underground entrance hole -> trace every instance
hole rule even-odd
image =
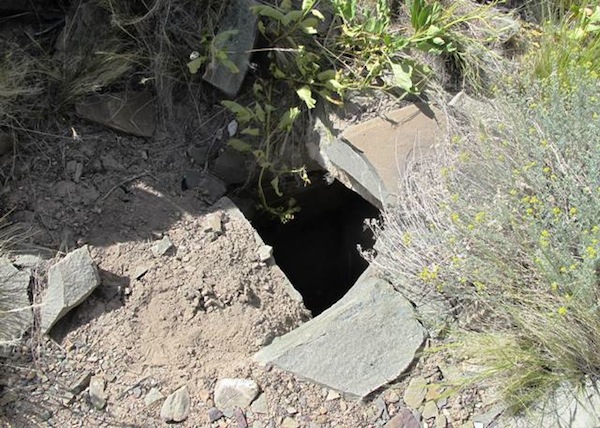
[[[294,196],[301,208],[293,221],[283,224],[279,220],[263,215],[255,217],[252,222],[259,234],[265,242],[273,247],[273,254],[276,262],[303,297],[305,306],[316,316],[337,302],[351,287],[368,266],[368,262],[360,255],[357,245],[366,250],[372,249],[374,244],[373,232],[364,225],[365,219],[378,218],[380,214],[379,210],[360,196],[337,181],[330,184],[321,179],[314,180],[312,185],[300,190]]]

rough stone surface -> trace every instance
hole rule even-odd
[[[86,299],[100,283],[100,277],[86,245],[70,253],[63,259],[50,268],[48,274],[48,287],[41,308],[41,328],[42,334],[46,334],[59,319]]]
[[[101,410],[106,406],[107,400],[107,395],[105,390],[106,386],[106,382],[105,379],[99,376],[94,376],[90,378],[89,389],[89,398],[90,402],[96,409]]]
[[[208,411],[208,416],[209,420],[211,423],[217,421],[223,417],[224,415],[219,409],[215,407],[211,407]]]
[[[267,414],[268,412],[268,406],[266,397],[264,393],[258,396],[255,401],[251,404],[251,408],[252,412],[259,414]]]
[[[400,179],[406,170],[407,165],[414,159],[424,156],[442,134],[444,117],[438,110],[433,110],[427,105],[421,103],[388,112],[384,117],[378,117],[349,127],[339,136],[331,135],[323,121],[317,120],[315,130],[319,136],[318,149],[309,147],[309,152],[313,158],[328,170],[330,174],[373,204],[380,207],[392,201],[397,191]]]
[[[158,401],[162,400],[164,397],[163,395],[157,388],[153,387],[149,391],[144,398],[144,402],[146,406],[151,406]]]
[[[240,408],[244,409],[248,407],[257,396],[259,392],[259,387],[253,380],[247,379],[234,379],[226,378],[218,381],[215,387],[214,396],[215,404],[227,417],[231,417],[235,408]]]
[[[557,391],[553,396],[542,402],[523,416],[511,418],[507,417],[499,419],[497,426],[504,428],[526,428],[533,427],[556,428],[587,428],[600,426],[600,393],[597,384],[588,383],[580,392],[566,386]]]
[[[214,206],[223,210],[230,218],[234,217],[245,222],[248,226],[252,228],[251,224],[237,206],[228,198],[224,197]],[[303,297],[294,287],[289,280],[277,265],[274,265],[270,268],[279,271],[285,280],[283,285],[287,294],[296,302],[301,303],[303,302]],[[254,238],[256,243],[259,247],[265,246],[265,243],[257,232],[254,232]]]
[[[272,247],[268,245],[264,245],[259,248],[258,253],[259,260],[262,262],[266,262],[270,260],[273,254],[273,247]]]
[[[422,414],[423,419],[428,419],[435,418],[438,414],[438,409],[436,403],[433,401],[427,401],[423,409]]]
[[[246,165],[247,157],[239,151],[229,146],[215,161],[214,165],[212,170],[213,174],[228,184],[240,184],[245,182],[248,178],[249,173]]]
[[[403,408],[393,417],[385,424],[384,428],[421,428],[420,424],[409,409]]]
[[[28,295],[28,288],[31,274],[27,271],[20,271],[16,268],[6,259],[0,259],[0,312],[11,310],[15,312],[4,313],[0,317],[0,342],[11,342],[20,338],[29,328],[33,322],[33,316]]]
[[[300,426],[298,422],[296,419],[289,417],[285,417],[281,424],[281,427],[284,428],[297,428]]]
[[[254,46],[257,28],[257,17],[249,8],[255,4],[252,0],[232,0],[227,12],[222,19],[219,26],[221,35],[228,30],[237,32],[228,37],[215,36],[217,41],[212,43],[214,51],[227,51],[227,58],[238,68],[237,72],[233,72],[221,61],[214,59],[208,66],[203,76],[204,80],[231,96],[237,95],[248,69],[251,52]]]
[[[187,386],[183,386],[176,391],[169,395],[163,404],[160,414],[161,419],[166,422],[180,422],[186,419],[190,410],[190,406],[191,402]]]
[[[152,252],[155,257],[159,257],[166,254],[173,246],[172,242],[168,236],[164,236],[164,237],[154,244],[151,249]]]
[[[155,128],[155,106],[151,95],[145,92],[134,93],[125,92],[96,95],[93,95],[82,102],[76,105],[76,112],[84,118],[101,124],[105,126],[137,136],[150,137],[154,134]]]
[[[416,377],[411,380],[403,396],[403,399],[406,405],[413,409],[418,409],[421,404],[424,400],[426,396],[427,390],[427,382],[424,378],[420,377]]]
[[[70,391],[74,394],[78,394],[85,390],[89,385],[92,378],[92,371],[86,371],[79,376],[72,382],[70,388],[69,386]]]
[[[367,269],[348,293],[333,306],[312,320],[274,341],[255,355],[255,360],[263,364],[271,363],[300,376],[355,397],[363,397],[398,377],[412,362],[427,333],[416,320],[411,304],[398,293],[386,282],[375,277],[372,269]]]

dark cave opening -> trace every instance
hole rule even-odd
[[[316,316],[337,302],[351,287],[368,266],[368,262],[360,255],[357,244],[363,249],[372,249],[374,244],[373,232],[364,225],[365,219],[378,218],[380,214],[379,210],[360,196],[336,180],[329,184],[321,179],[294,195],[301,209],[293,221],[283,224],[279,220],[260,216],[253,220],[254,226],[265,242],[273,247],[273,254],[276,262],[303,297],[305,306]]]

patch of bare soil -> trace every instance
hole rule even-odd
[[[37,232],[30,244],[54,256],[88,243],[103,281],[89,298],[54,327],[50,338],[36,339],[35,335],[3,358],[4,371],[0,379],[3,426],[110,427],[126,426],[143,427],[164,426],[159,414],[163,400],[148,405],[145,400],[152,387],[166,397],[183,385],[188,385],[192,405],[183,427],[243,427],[316,426],[368,427],[375,421],[368,405],[327,398],[328,391],[273,368],[259,368],[250,358],[259,348],[310,318],[304,306],[290,298],[285,289],[286,280],[278,267],[260,262],[255,232],[246,220],[217,205],[210,206],[202,189],[181,191],[182,171],[192,167],[185,155],[185,145],[151,143],[83,125],[77,127],[78,138],[41,138],[35,150],[23,151],[17,159],[4,157],[3,172],[14,170],[2,193],[2,210],[13,209],[12,220],[31,226]],[[217,380],[228,377],[254,379],[267,400],[265,408],[244,409],[245,423],[238,418],[209,421],[209,409],[214,406],[213,393]],[[91,374],[106,380],[107,405],[102,411],[92,407],[86,387]],[[53,261],[49,260],[37,269],[35,289],[43,295],[45,270]],[[152,247],[165,236],[174,244],[163,256],[153,252]],[[214,231],[215,216],[222,226],[222,232]]]

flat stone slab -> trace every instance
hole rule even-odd
[[[406,172],[407,165],[413,160],[425,155],[430,148],[434,145],[442,134],[443,128],[441,124],[444,118],[440,111],[424,104],[414,104],[389,112],[383,117],[378,117],[349,128],[341,134],[340,139],[349,144],[363,156],[374,168],[383,183],[385,189],[391,194],[395,194],[401,178]]]
[[[41,312],[41,334],[46,334],[56,322],[72,309],[84,301],[100,283],[100,277],[89,252],[88,246],[86,245],[70,253],[50,268],[48,274],[48,287],[42,303]]]
[[[220,31],[213,42],[213,50],[227,52],[227,58],[238,70],[233,70],[221,61],[213,59],[206,69],[203,79],[228,95],[235,96],[239,90],[249,67],[250,56],[255,43],[257,28],[257,16],[249,9],[257,3],[251,0],[231,0],[228,10],[220,22]]]
[[[393,202],[402,179],[411,161],[422,158],[443,134],[445,118],[440,111],[425,104],[418,103],[388,112],[382,117],[378,117],[349,127],[337,136],[323,124],[327,121],[318,120],[314,127],[319,136],[318,153],[309,143],[309,154],[335,178],[376,206],[382,207]]]
[[[386,281],[376,278],[371,269],[367,269],[348,293],[331,308],[289,333],[274,340],[272,344],[255,354],[254,359],[261,364],[271,363],[285,370],[327,387],[337,390],[352,398],[362,398],[400,376],[412,363],[426,336],[426,331],[416,319],[412,305]]]
[[[23,334],[33,324],[33,315],[28,295],[28,288],[31,276],[29,271],[20,271],[16,268],[6,259],[0,257],[0,343],[11,343],[20,339]]]
[[[154,134],[156,121],[155,118],[155,105],[152,96],[147,92],[129,93],[124,92],[120,93],[110,93],[92,96],[75,106],[77,114],[84,118],[101,124],[108,127],[130,134],[143,137],[150,137]]]

